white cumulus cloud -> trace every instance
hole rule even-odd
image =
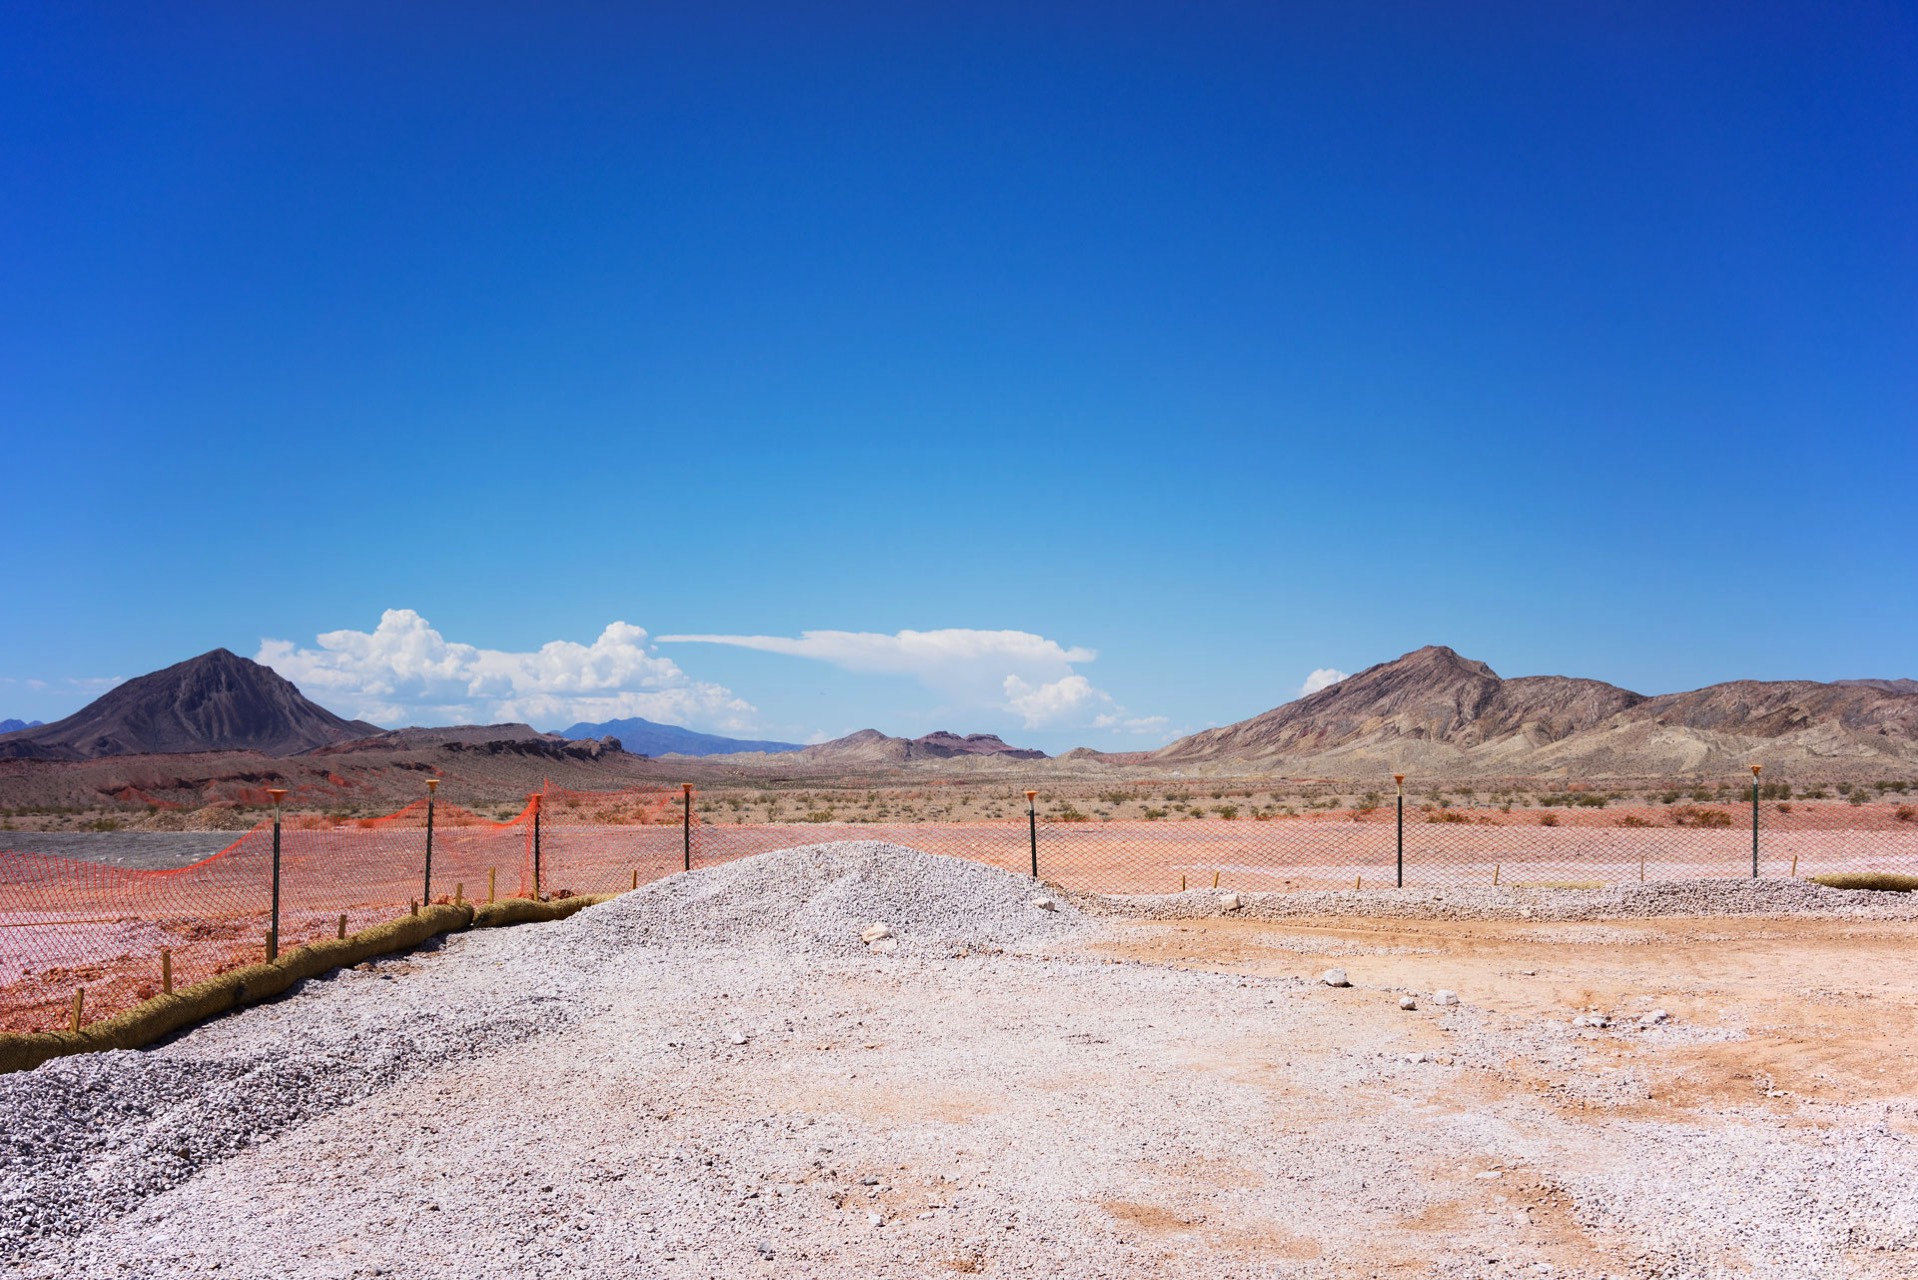
[[[1329,667],[1312,670],[1299,689],[1299,695],[1304,696],[1312,694],[1348,678],[1349,673]]]
[[[1067,721],[1084,719],[1083,714],[1089,708],[1111,704],[1110,697],[1094,687],[1086,677],[1075,674],[1053,681],[1034,685],[1016,675],[1007,675],[1002,682],[1007,707],[1021,716],[1028,728],[1035,728]]]
[[[384,724],[523,721],[552,726],[633,716],[724,731],[750,730],[754,708],[721,685],[691,679],[670,659],[651,651],[644,629],[622,622],[611,622],[591,644],[555,639],[530,652],[509,652],[450,641],[413,609],[386,610],[374,631],[339,630],[321,634],[312,649],[279,639],[263,639],[257,658],[335,712]]]
[[[661,643],[710,643],[823,661],[851,672],[907,676],[942,696],[954,710],[986,710],[1015,713],[1029,729],[1083,727],[1148,732],[1164,723],[1161,717],[1132,717],[1074,667],[1095,661],[1097,652],[1024,631],[953,628],[923,631],[903,630],[894,634],[829,630],[807,631],[796,637],[753,635],[672,635],[658,637]]]

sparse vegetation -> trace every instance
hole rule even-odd
[[[1729,828],[1735,824],[1732,815],[1724,810],[1699,808],[1693,805],[1676,806],[1672,811],[1673,820],[1676,825],[1684,827],[1712,829]]]
[[[1808,877],[1812,882],[1835,889],[1895,892],[1911,892],[1918,889],[1918,876],[1892,873],[1824,873]]]

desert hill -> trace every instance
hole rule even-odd
[[[24,721],[19,719],[9,718],[0,720],[0,735],[8,734],[31,728],[39,727],[43,722],[37,720],[31,721]]]
[[[236,750],[283,756],[380,732],[378,726],[344,719],[306,699],[293,684],[268,668],[221,648],[123,683],[66,719],[0,736],[0,757],[70,760],[137,754],[167,754]]]
[[[1045,753],[1034,749],[1014,748],[994,734],[974,734],[962,736],[941,730],[913,739],[891,737],[872,728],[836,740],[807,747],[796,753],[810,762],[845,762],[897,763],[926,760],[948,760],[967,757],[979,757],[1021,761],[1045,759]]]
[[[803,744],[735,739],[655,722],[638,716],[596,723],[579,722],[561,731],[562,736],[571,740],[616,737],[626,751],[653,756],[675,754],[694,757],[746,753],[778,753],[800,751]]]
[[[303,754],[316,757],[375,756],[381,753],[416,753],[436,750],[443,753],[475,753],[563,759],[597,760],[605,756],[623,753],[622,743],[612,737],[576,740],[556,734],[543,733],[525,724],[516,722],[490,725],[463,725],[440,727],[409,727],[313,749]]]
[[[1442,646],[1427,646],[1250,719],[1191,735],[1143,757],[1146,765],[1355,777],[1402,770],[1428,776],[1548,775],[1639,776],[1738,770],[1751,761],[1803,772],[1834,772],[1856,767],[1918,764],[1918,681],[1894,680],[1730,682],[1692,691],[1650,697],[1599,681],[1558,676],[1502,678],[1489,667]]]
[[[1046,753],[1035,749],[1013,747],[994,734],[959,735],[942,730],[911,739],[889,736],[876,729],[864,729],[841,738],[782,753],[758,753],[729,755],[725,763],[751,772],[766,768],[826,770],[837,769],[867,769],[908,764],[921,765],[937,762],[966,766],[1046,760]]]

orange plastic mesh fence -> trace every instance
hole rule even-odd
[[[1160,893],[1211,887],[1256,891],[1394,886],[1448,885],[1581,885],[1752,875],[1750,806],[1727,802],[1517,808],[1416,802],[1408,795],[1402,827],[1393,802],[1352,810],[1285,815],[1187,808],[1152,819],[1056,820],[1071,806],[1050,806],[1035,827],[1040,877],[1069,887],[1108,893]],[[85,987],[85,1021],[113,1015],[160,991],[162,951],[170,952],[174,986],[184,986],[264,958],[272,880],[273,830],[263,822],[212,856],[180,869],[147,871],[31,852],[0,852],[0,1030],[48,1030],[68,1025],[75,988]],[[580,793],[548,787],[512,818],[495,822],[445,802],[434,807],[431,899],[481,901],[540,892],[545,897],[619,891],[676,872],[786,847],[837,840],[880,840],[1028,874],[1036,842],[1026,814],[992,821],[706,824],[678,789]],[[349,820],[289,814],[280,833],[281,949],[392,918],[425,893],[426,802],[380,818]],[[1759,874],[1771,877],[1839,872],[1918,872],[1918,814],[1910,804],[1799,803],[1761,809]]]

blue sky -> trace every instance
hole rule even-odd
[[[512,714],[548,728],[616,712],[799,740],[859,729],[993,731],[1047,748],[1143,746],[1284,702],[1308,679],[1444,642],[1509,674],[1581,673],[1653,693],[1726,679],[1917,675],[1912,498],[1918,461],[1918,17],[1904,5],[1336,5],[609,6],[9,6],[0,67],[0,403],[11,531],[0,550],[0,715],[55,719],[109,682],[219,646],[270,659],[328,705],[391,723]]]

